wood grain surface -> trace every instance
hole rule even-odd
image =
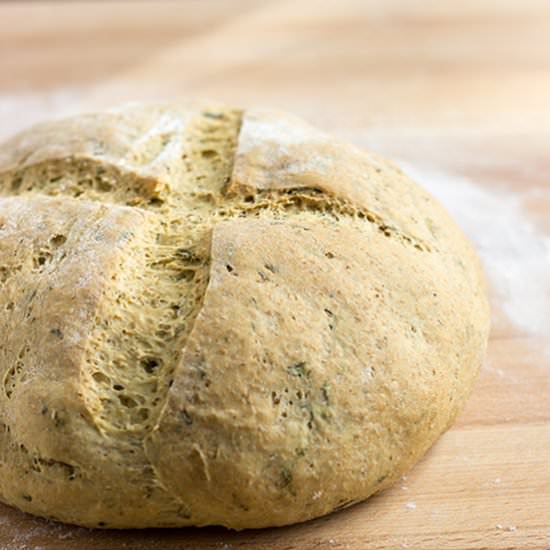
[[[292,111],[344,139],[457,182],[473,182],[480,193],[517,200],[535,235],[550,235],[550,3],[546,0],[346,0],[252,1],[191,0],[178,2],[86,2],[52,3],[17,2],[0,4],[0,138],[38,120],[130,100],[207,98],[244,105],[265,105]],[[550,549],[550,328],[550,314],[536,325],[529,322],[531,304],[506,303],[505,291],[490,277],[493,323],[488,359],[465,411],[414,470],[394,488],[349,509],[299,526],[237,533],[218,528],[105,532],[69,527],[30,517],[7,507],[0,507],[0,550],[143,549],[281,550],[308,549]],[[512,273],[521,260],[516,251],[500,251]],[[464,227],[475,242],[483,244],[483,225]],[[533,285],[528,268],[523,265],[526,286]],[[482,252],[491,260],[493,241]]]

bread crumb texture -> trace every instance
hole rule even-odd
[[[393,483],[421,457],[461,410],[483,358],[488,334],[488,307],[479,263],[468,242],[438,203],[389,162],[336,141],[288,115],[258,110],[241,111],[224,107],[132,106],[37,126],[13,138],[0,148],[0,500],[33,514],[90,527],[121,528],[220,524],[236,529],[281,525],[307,520],[360,501]]]

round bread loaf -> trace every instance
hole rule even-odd
[[[1,361],[0,416],[0,500],[31,513],[89,527],[125,528],[219,524],[236,529],[282,525],[307,520],[349,505],[389,486],[421,457],[461,410],[484,356],[490,317],[480,267],[472,248],[440,205],[389,162],[334,140],[294,118],[279,113],[221,108],[134,105],[115,110],[39,125],[16,136],[0,148]]]

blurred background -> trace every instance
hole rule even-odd
[[[137,100],[181,101],[202,99],[248,106],[266,106],[291,111],[338,137],[395,159],[418,183],[428,188],[449,208],[477,248],[485,265],[493,308],[493,328],[488,359],[466,411],[406,481],[369,502],[304,526],[252,535],[228,534],[213,530],[131,536],[94,534],[75,529],[48,526],[9,510],[0,509],[0,549],[23,540],[37,548],[58,548],[57,535],[78,545],[108,548],[146,544],[177,548],[184,536],[189,548],[327,548],[550,548],[550,409],[550,52],[550,2],[546,0],[186,0],[139,2],[0,2],[0,140],[37,121]]]

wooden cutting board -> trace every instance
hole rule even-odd
[[[550,3],[546,0],[442,0],[236,1],[194,0],[178,2],[0,3],[0,138],[39,119],[134,99],[210,98],[242,105],[268,105],[295,112],[340,137],[399,160],[448,205],[478,247],[488,271],[493,309],[493,326],[488,359],[464,413],[407,478],[388,491],[347,510],[295,527],[236,533],[219,528],[104,532],[53,524],[0,506],[0,549],[52,550],[57,549],[285,549],[550,549],[550,328],[550,309],[545,309],[550,296],[550,221]]]

